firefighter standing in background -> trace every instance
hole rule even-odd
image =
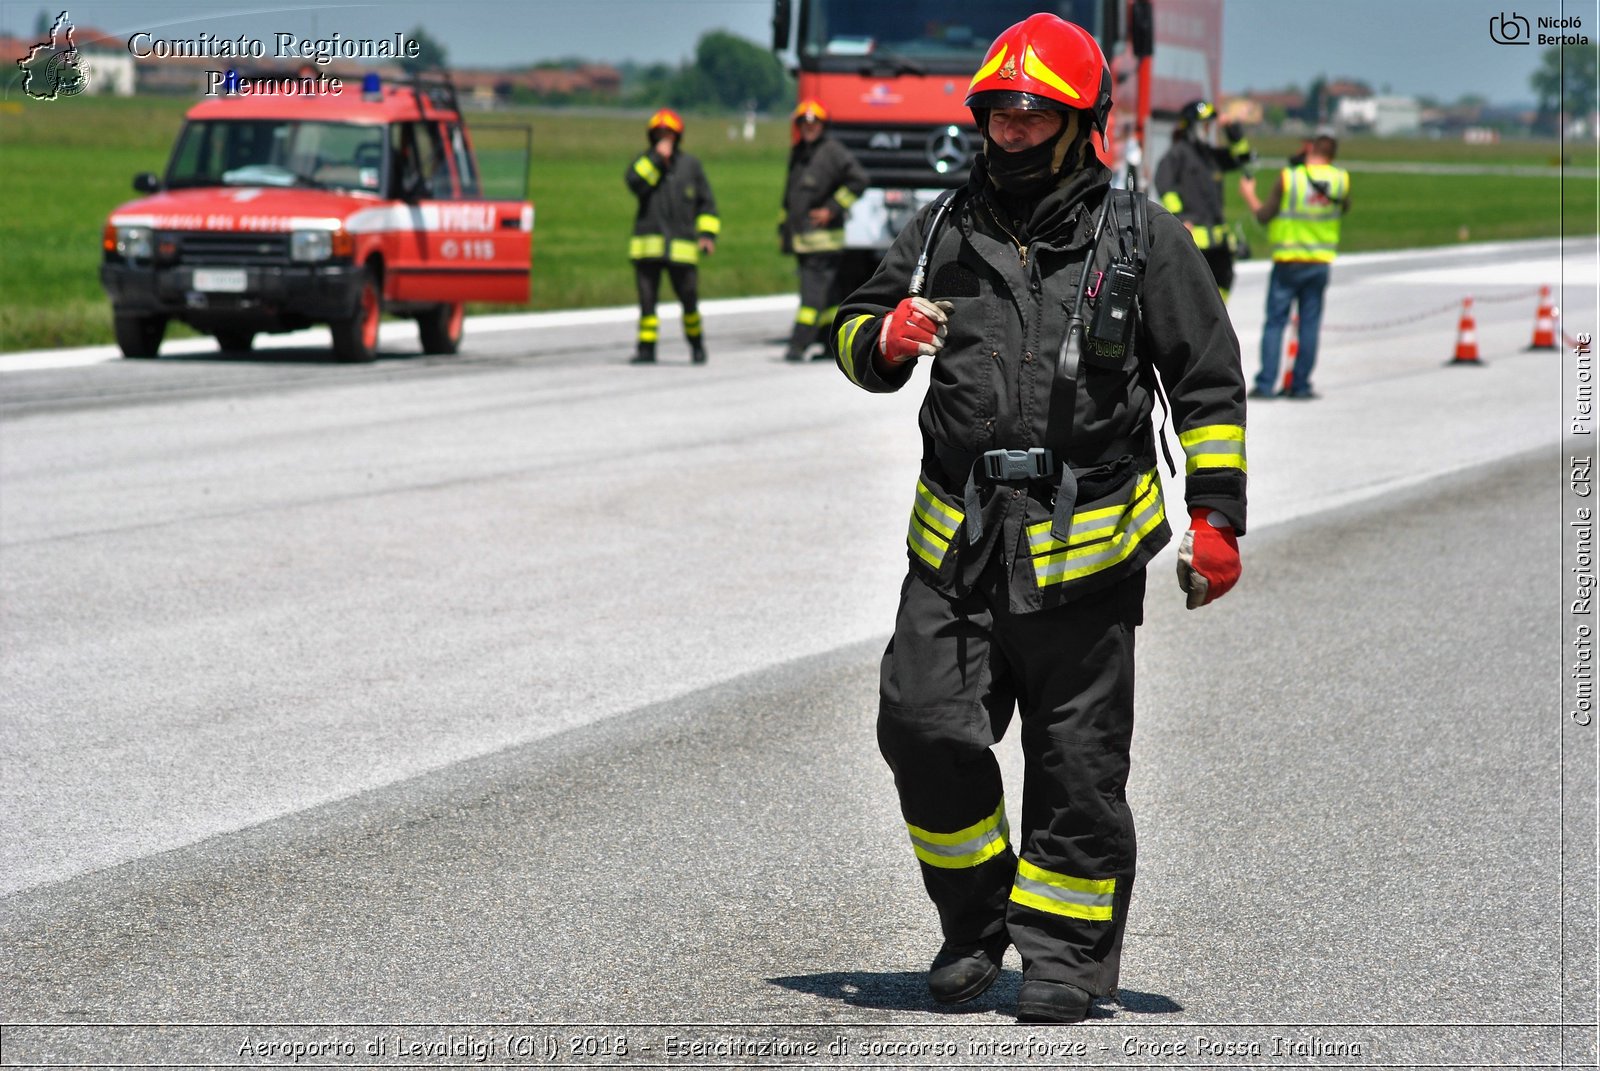
[[[1255,155],[1237,122],[1224,125],[1227,148],[1211,144],[1216,110],[1210,102],[1196,99],[1183,107],[1171,147],[1160,163],[1155,176],[1155,186],[1161,193],[1161,203],[1187,227],[1210,268],[1225,302],[1232,287],[1238,238],[1224,222],[1223,172],[1242,168],[1249,169]]]
[[[655,363],[659,326],[656,308],[662,270],[667,272],[683,309],[683,326],[694,364],[707,361],[698,302],[698,255],[713,253],[720,226],[710,185],[697,158],[679,150],[685,127],[678,113],[665,108],[652,115],[646,128],[650,149],[632,162],[624,176],[639,203],[630,248],[640,305],[638,344],[632,363]]]
[[[796,255],[799,278],[800,302],[785,360],[804,361],[806,351],[831,324],[839,297],[832,291],[843,258],[845,214],[869,184],[866,172],[847,149],[826,133],[827,112],[820,103],[810,99],[799,103],[792,117],[797,136],[790,155],[781,228],[783,250]]]
[[[937,201],[904,228],[874,276],[842,304],[834,341],[842,372],[868,392],[895,392],[907,383],[919,356],[935,361],[919,415],[923,459],[907,537],[909,569],[881,670],[877,740],[891,769],[922,880],[938,911],[944,942],[927,975],[933,998],[948,1005],[974,999],[996,979],[1007,947],[1015,944],[1024,967],[1016,1014],[1027,1022],[1081,1022],[1095,997],[1115,994],[1135,864],[1134,823],[1125,797],[1134,713],[1134,630],[1142,621],[1146,563],[1170,538],[1151,417],[1159,378],[1186,457],[1188,526],[1177,555],[1179,582],[1192,609],[1226,594],[1240,574],[1237,540],[1245,525],[1244,381],[1238,345],[1211,274],[1182,226],[1157,204],[1111,187],[1091,136],[1104,136],[1112,77],[1092,34],[1051,14],[1037,14],[1007,29],[991,46],[966,98],[986,144],[940,227]],[[1024,775],[1019,836],[1012,841],[994,745],[1020,707]],[[1094,343],[1066,327],[1080,291]],[[926,296],[907,297],[913,277],[926,277]]]

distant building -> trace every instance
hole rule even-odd
[[[519,70],[462,70],[453,72],[452,76],[464,101],[476,107],[485,108],[508,103],[519,93],[543,98],[569,98],[578,96],[600,99],[614,99],[620,95],[623,80],[620,70],[605,64],[583,64],[569,67],[547,67]]]
[[[1248,125],[1263,124],[1270,127],[1279,127],[1305,107],[1306,96],[1298,90],[1257,91],[1253,89],[1246,89],[1243,93],[1225,94],[1219,110],[1226,116],[1232,117],[1236,116],[1253,115],[1255,119],[1241,118],[1237,120]]]
[[[79,55],[79,62],[87,73],[87,92],[93,94],[123,96],[132,96],[136,88],[136,70],[133,56],[128,52],[125,40],[89,27],[76,27],[73,36]]]
[[[1384,97],[1369,96],[1364,98],[1344,98],[1340,100],[1334,114],[1335,122],[1342,128],[1369,132],[1378,136],[1414,135],[1422,128],[1423,110],[1419,102],[1413,98],[1393,96]]]

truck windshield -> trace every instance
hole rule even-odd
[[[170,188],[217,185],[304,186],[378,192],[381,187],[385,132],[383,126],[289,120],[205,120],[186,123],[168,172],[166,185]]]
[[[832,71],[854,70],[877,75],[971,72],[976,69],[989,45],[1004,29],[1040,11],[1050,11],[1089,30],[1099,38],[1101,0],[1065,0],[1055,3],[1032,0],[881,0],[868,4],[857,0],[815,0],[802,6],[801,66]]]

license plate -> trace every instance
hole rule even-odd
[[[248,288],[247,272],[243,269],[196,269],[193,274],[193,289],[204,292],[227,293],[244,293]]]

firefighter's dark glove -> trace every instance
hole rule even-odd
[[[1237,122],[1229,122],[1223,126],[1222,130],[1226,139],[1229,144],[1235,143],[1241,140],[1244,136],[1244,132],[1242,126]]]
[[[1241,573],[1241,564],[1236,534],[1224,515],[1217,511],[1199,508],[1191,510],[1191,525],[1181,541],[1178,553],[1177,574],[1180,587],[1188,596],[1186,604],[1188,609],[1198,608],[1223,596],[1235,585]]]
[[[934,355],[943,347],[947,330],[948,312],[952,307],[949,302],[933,302],[921,297],[907,297],[884,319],[878,342],[878,349],[885,362],[891,366],[896,366],[917,357]]]

